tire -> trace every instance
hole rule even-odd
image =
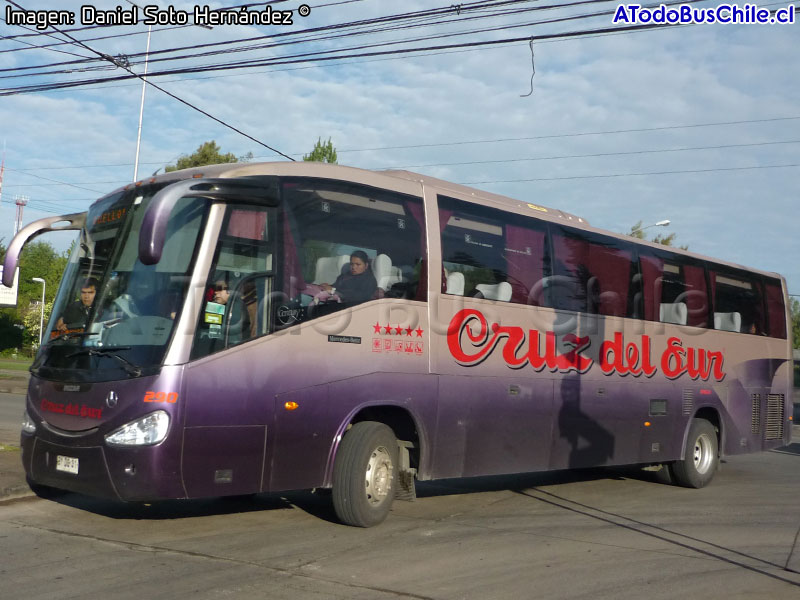
[[[332,497],[336,515],[344,524],[361,527],[370,527],[381,523],[389,513],[395,493],[398,461],[398,446],[396,438],[392,430],[382,423],[367,421],[354,424],[343,437],[334,464]]]
[[[719,462],[718,442],[716,430],[710,422],[704,419],[697,418],[692,420],[684,449],[684,459],[670,464],[670,472],[673,482],[683,487],[696,488],[701,488],[710,483],[717,469]]]

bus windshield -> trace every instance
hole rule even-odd
[[[73,249],[69,264],[55,300],[46,339],[32,368],[39,375],[48,379],[78,381],[106,381],[157,372],[167,349],[173,328],[187,292],[196,248],[208,203],[205,199],[186,197],[180,200],[171,213],[162,260],[154,265],[145,265],[138,258],[139,232],[145,212],[155,192],[163,186],[150,186],[119,192],[96,203],[89,210],[85,227]]]

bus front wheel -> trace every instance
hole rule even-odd
[[[700,488],[705,486],[712,480],[719,462],[717,433],[713,425],[708,420],[696,418],[691,423],[684,451],[684,459],[670,464],[670,473],[674,482],[683,487]]]
[[[337,454],[334,465],[332,499],[337,516],[345,524],[362,527],[370,527],[381,523],[389,513],[395,493],[398,458],[398,444],[393,432],[388,426],[377,422],[365,421],[354,424],[344,435]]]

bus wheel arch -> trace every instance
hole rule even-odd
[[[719,416],[713,409],[700,409],[689,423],[681,459],[669,464],[669,470],[673,482],[683,487],[696,488],[705,487],[712,479],[719,465],[721,442],[721,432]]]
[[[410,442],[413,446],[409,453],[413,467],[419,468],[422,449],[418,424],[409,411],[402,407],[394,405],[374,405],[363,407],[350,419],[349,427],[363,421],[373,421],[382,423],[390,427],[399,441]]]
[[[393,438],[391,451],[377,453],[385,459],[389,458],[392,462],[392,491],[389,506],[392,499],[411,500],[416,499],[415,480],[423,455],[422,437],[417,421],[407,409],[398,405],[374,404],[358,408],[344,422],[333,446],[328,471],[331,475],[328,483],[333,489],[334,507],[341,520],[351,525],[370,526],[383,520],[385,514],[375,521],[370,516],[365,523],[358,522],[357,514],[340,514],[345,498],[341,495],[349,485],[347,481],[353,477],[352,470],[358,470],[364,467],[364,456],[356,457],[361,452],[368,452],[359,446],[363,443],[360,439],[372,440],[378,430],[383,430]],[[370,511],[363,509],[346,509],[366,513]],[[380,456],[374,456],[370,453],[373,461],[379,460]],[[364,483],[369,489],[370,482],[368,477]]]

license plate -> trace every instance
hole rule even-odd
[[[79,470],[79,459],[77,458],[58,455],[56,463],[56,470],[78,475]]]

